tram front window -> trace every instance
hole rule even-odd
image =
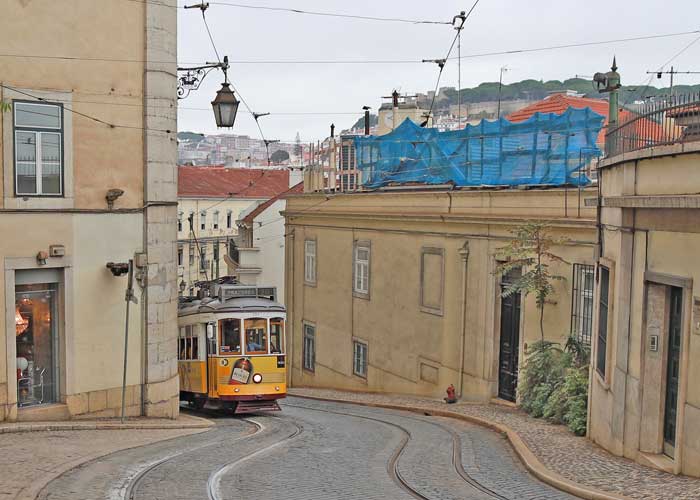
[[[263,318],[245,319],[245,332],[246,354],[267,354],[268,350],[267,327],[267,320]]]
[[[240,319],[231,318],[222,320],[220,322],[219,328],[221,333],[220,354],[241,354]]]
[[[281,318],[274,318],[270,320],[270,353],[274,354],[283,352],[284,343],[283,338],[284,320]]]

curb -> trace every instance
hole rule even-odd
[[[176,430],[199,429],[207,429],[213,427],[215,424],[207,419],[195,416],[188,416],[188,419],[199,420],[194,422],[172,423],[174,424],[164,423],[136,422],[129,423],[103,422],[94,422],[78,423],[74,422],[58,423],[21,424],[0,426],[0,434],[11,433],[37,432],[48,431],[70,431],[93,430]]]
[[[576,483],[545,467],[515,431],[505,425],[492,422],[481,418],[445,410],[440,410],[427,407],[413,407],[391,404],[356,401],[295,394],[288,390],[288,395],[305,399],[340,403],[395,410],[446,417],[465,421],[482,426],[506,436],[508,441],[525,468],[542,481],[560,490],[587,500],[630,500],[630,497],[609,493]]]

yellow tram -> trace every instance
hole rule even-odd
[[[210,297],[181,299],[179,310],[178,367],[180,386],[180,399],[200,408],[207,404],[233,409],[237,414],[263,410],[279,410],[276,400],[286,396],[286,362],[284,350],[284,341],[286,313],[284,306],[276,301],[276,291],[274,287],[256,287],[213,282],[210,286]]]

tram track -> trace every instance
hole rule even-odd
[[[119,489],[124,492],[116,497],[119,500],[134,500],[138,487],[147,476],[158,467],[179,457],[209,447],[220,444],[216,442],[214,443],[207,443],[172,454],[151,463],[137,472],[128,482],[125,487]],[[249,439],[263,431],[265,426],[249,418],[242,418],[242,420],[252,425],[255,429],[253,432],[240,436],[233,440],[231,444],[238,442],[242,440]]]
[[[222,476],[230,471],[234,468],[291,440],[300,435],[303,431],[303,427],[294,422],[290,422],[295,428],[294,432],[281,439],[262,448],[249,455],[245,456],[223,465],[218,468],[211,473],[207,481],[207,494],[209,500],[221,500],[220,489],[220,485]],[[265,428],[263,424],[252,421],[261,427],[261,431]]]
[[[432,500],[415,489],[402,476],[399,469],[400,459],[412,437],[411,431],[401,425],[378,418],[346,412],[324,409],[292,404],[285,402],[284,406],[314,411],[353,417],[378,422],[396,428],[402,433],[403,437],[401,442],[387,462],[387,472],[394,482],[403,490],[415,498],[423,500]],[[402,415],[400,417],[436,426],[451,435],[452,441],[452,463],[457,474],[461,477],[463,481],[479,491],[493,498],[500,500],[511,500],[479,482],[465,471],[462,462],[462,448],[461,439],[455,431],[437,423],[407,415]]]

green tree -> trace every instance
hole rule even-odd
[[[278,164],[284,161],[289,160],[290,157],[288,152],[283,150],[275,150],[270,157],[271,161]]]
[[[546,222],[538,221],[530,221],[511,231],[513,238],[495,252],[498,259],[504,260],[496,267],[495,273],[505,274],[514,269],[522,269],[522,274],[503,289],[502,296],[507,297],[516,293],[521,293],[525,296],[534,293],[539,313],[539,322],[542,346],[545,344],[544,328],[543,324],[544,316],[544,308],[549,297],[554,294],[553,281],[566,280],[563,276],[553,274],[550,270],[551,263],[567,263],[564,259],[552,252],[551,248],[564,243],[568,240],[561,238],[554,238],[551,234],[551,228]]]
[[[0,101],[0,112],[2,112],[9,111],[11,108],[11,104],[3,101]]]

